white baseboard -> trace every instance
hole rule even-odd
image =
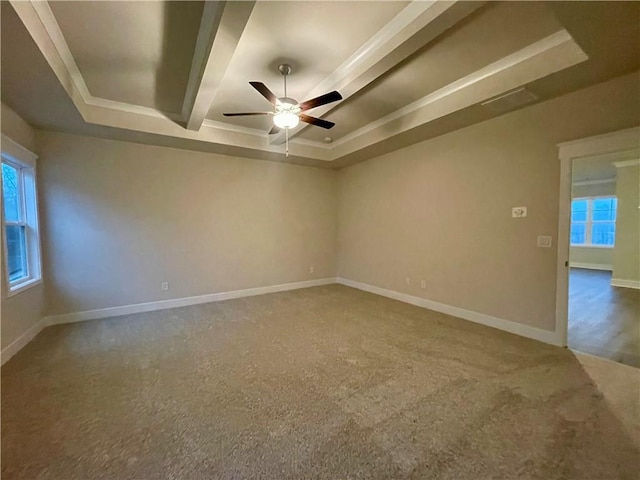
[[[570,262],[570,267],[575,268],[581,268],[586,269],[599,270],[612,271],[613,269],[612,265],[602,264],[587,263],[575,262]]]
[[[554,345],[560,345],[559,336],[554,332],[540,329],[476,312],[389,290],[371,285],[342,278],[326,278],[320,279],[211,294],[108,308],[50,316],[44,318],[0,352],[2,365],[31,341],[41,331],[49,325],[54,325],[77,322],[186,306],[298,289],[337,283],[341,284],[460,318]]]
[[[612,278],[611,281],[611,286],[620,287],[630,288],[635,289],[640,289],[640,281],[636,280],[629,280]]]
[[[23,348],[43,330],[48,324],[46,318],[43,318],[25,332],[0,352],[1,362],[0,364],[3,365],[11,358]]]
[[[549,331],[507,320],[449,305],[371,285],[338,277],[336,282],[341,284],[376,294],[435,311],[443,313],[477,323],[550,344],[558,346],[562,346],[560,336],[554,331]]]
[[[261,287],[189,297],[129,305],[100,309],[56,315],[46,317],[47,325],[53,325],[78,322],[145,312],[161,310],[205,303],[221,301],[231,299],[258,295],[292,290],[336,283],[336,278],[320,279]]]

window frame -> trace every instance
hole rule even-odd
[[[606,195],[597,195],[585,197],[572,197],[570,204],[570,221],[569,223],[570,231],[569,235],[570,247],[587,248],[598,248],[611,249],[615,248],[615,232],[614,235],[614,241],[613,245],[608,245],[592,244],[592,227],[594,223],[610,223],[610,220],[601,220],[595,221],[592,219],[593,209],[593,201],[597,199],[610,198],[616,199],[615,219],[613,221],[615,226],[617,223],[617,196],[614,194],[608,194]],[[573,202],[577,200],[587,200],[587,219],[583,222],[576,222],[572,221],[571,217],[573,213]],[[571,243],[571,226],[574,224],[585,224],[585,243],[579,244]]]
[[[18,171],[19,221],[6,221],[3,207],[0,212],[2,224],[1,230],[4,266],[3,278],[4,282],[3,289],[7,298],[24,291],[42,282],[41,257],[41,250],[38,213],[37,182],[36,162],[37,156],[2,133],[1,138],[1,156],[0,160]],[[25,226],[26,265],[27,275],[10,282],[6,228],[11,225]],[[0,188],[2,188],[2,179],[0,175]]]

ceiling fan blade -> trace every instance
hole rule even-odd
[[[327,129],[331,129],[335,124],[335,123],[314,117],[304,114],[300,114],[299,117],[301,121],[317,126]]]
[[[223,113],[224,116],[229,116],[227,117],[234,116],[246,116],[265,115],[269,115],[273,113],[271,112],[244,112],[242,113]]]
[[[261,82],[249,82],[251,86],[252,86],[263,96],[273,105],[275,106],[277,101],[277,97],[273,94],[265,84]]]
[[[299,104],[300,110],[304,111],[323,105],[337,101],[343,98],[340,93],[336,91],[333,91],[320,96],[306,101]]]
[[[275,134],[280,132],[280,128],[274,125],[272,129],[268,132],[268,136],[269,135]]]

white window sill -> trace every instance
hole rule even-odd
[[[36,278],[32,279],[20,283],[12,287],[10,286],[7,294],[7,298],[8,298],[23,292],[37,285],[42,283],[42,278]]]
[[[571,244],[570,247],[573,248],[586,248],[607,249],[612,249],[616,246],[613,245],[609,246],[610,245],[602,245],[582,244]]]

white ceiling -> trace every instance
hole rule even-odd
[[[481,106],[485,101],[525,86],[537,102],[639,69],[640,2],[460,2],[456,1],[368,2],[182,2],[148,1],[110,2],[16,1],[2,2],[2,100],[37,127],[274,160],[333,167],[338,167],[525,106],[495,103],[495,109]],[[261,80],[278,96],[282,95],[282,78],[276,67],[285,61],[295,68],[288,82],[288,95],[302,101],[337,88],[345,100],[308,112],[336,123],[331,131],[303,124],[292,131],[291,158],[284,158],[283,135],[266,135],[271,126],[270,117],[223,117],[221,112],[269,110],[270,104],[247,83]]]

